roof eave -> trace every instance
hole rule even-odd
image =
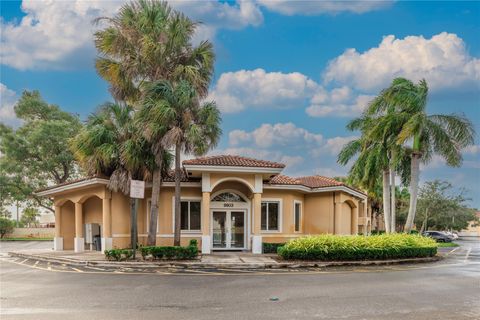
[[[228,166],[197,165],[183,164],[184,167],[187,172],[218,172],[241,173],[253,173],[274,174],[279,174],[284,168],[264,167]]]
[[[94,178],[92,179],[84,180],[68,184],[50,188],[49,189],[36,192],[34,194],[38,196],[49,196],[57,194],[66,191],[82,188],[90,186],[97,184],[103,185],[107,185],[109,181],[108,179],[98,178]]]

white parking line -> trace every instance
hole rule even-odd
[[[463,263],[467,263],[470,253],[472,249],[473,248],[469,248],[466,255],[464,260]]]

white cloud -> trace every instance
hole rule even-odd
[[[332,155],[333,155],[337,156],[343,147],[348,143],[356,139],[358,139],[358,136],[348,136],[346,137],[336,137],[327,139],[324,148],[326,150]]]
[[[93,33],[96,27],[91,22],[99,16],[113,16],[125,1],[107,1],[97,0],[85,1],[81,0],[63,1],[46,0],[48,1],[24,0],[22,4],[22,9],[26,14],[19,23],[1,21],[2,34],[0,58],[3,64],[22,70],[43,68],[58,69],[70,68],[73,64],[76,68],[93,64],[95,52],[93,45]],[[263,15],[257,6],[250,1],[244,1],[232,4],[227,2],[205,1],[200,4],[194,1],[171,1],[170,4],[194,19],[203,22],[195,37],[195,41],[214,38],[217,28],[240,29],[250,25],[256,26],[262,23]]]
[[[15,105],[18,99],[16,92],[12,90],[7,88],[7,86],[0,82],[0,119],[2,123],[14,126],[20,125],[20,120],[16,116],[14,109],[14,105]]]
[[[350,117],[360,114],[374,96],[368,95],[357,95],[348,86],[344,86],[328,91],[322,88],[312,97],[310,104],[306,109],[307,114],[313,117],[325,117],[329,116]]]
[[[308,98],[312,96],[318,86],[316,82],[310,79],[306,76],[297,72],[290,73],[272,72],[267,72],[263,69],[257,69],[253,70],[242,70],[234,72],[223,73],[218,80],[210,94],[208,99],[215,100],[221,111],[225,113],[232,113],[241,111],[249,107],[264,108],[289,108],[299,106],[303,106]]]
[[[343,12],[349,12],[359,14],[384,8],[390,5],[392,1],[324,1],[326,0],[318,1],[302,1],[280,0],[257,0],[260,4],[272,11],[287,15],[294,15],[298,14],[303,15],[331,14],[335,14]]]
[[[348,49],[341,55],[330,61],[324,73],[324,79],[327,83],[335,82],[352,87],[358,90],[377,90],[387,86],[396,77],[405,77],[415,81],[425,78],[433,90],[450,87],[455,87],[467,84],[472,84],[477,86],[480,79],[480,59],[470,56],[462,39],[455,34],[443,32],[427,39],[422,36],[408,36],[403,39],[396,39],[394,35],[385,36],[379,46],[360,53],[354,49]]]
[[[234,146],[244,143],[254,143],[256,146],[264,148],[291,146],[305,146],[306,144],[316,146],[320,145],[322,143],[323,139],[322,135],[309,132],[308,130],[296,126],[292,123],[278,123],[274,124],[263,124],[258,128],[250,132],[242,131],[244,130],[235,130],[229,133],[230,144]]]
[[[463,149],[463,153],[473,155],[480,154],[480,145],[472,145]]]

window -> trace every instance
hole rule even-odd
[[[294,231],[296,232],[300,232],[301,214],[301,203],[295,201],[294,204]]]
[[[212,200],[212,201],[225,202],[245,202],[245,200],[243,198],[236,194],[231,192],[224,192],[215,196]]]
[[[200,201],[181,201],[181,230],[193,231],[197,231],[201,229],[201,205]]]
[[[270,201],[266,202],[262,202],[261,207],[261,230],[266,231],[279,231],[279,219],[280,213],[279,215],[280,203],[277,201]]]

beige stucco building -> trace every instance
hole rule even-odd
[[[346,234],[369,233],[371,229],[371,218],[367,209],[367,195],[330,178],[314,176],[296,178],[280,175],[285,166],[279,163],[229,155],[206,157],[183,161],[184,177],[181,183],[181,214],[182,244],[186,244],[192,238],[198,239],[203,254],[209,253],[213,250],[243,250],[261,254],[263,242],[279,243],[301,236],[327,233],[334,234]],[[109,180],[97,177],[79,180],[42,190],[37,194],[53,198],[55,208],[55,250],[74,250],[78,252],[89,249],[93,238],[101,239],[101,249],[128,247],[130,242],[130,216],[129,197],[117,192],[111,192],[107,187]],[[174,182],[171,177],[163,182],[160,194],[157,233],[157,245],[172,245],[174,230]],[[147,184],[144,198],[139,203],[138,216],[139,243],[146,243],[151,193],[151,187]]]

